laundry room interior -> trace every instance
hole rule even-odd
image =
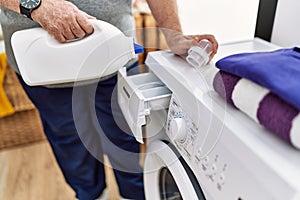
[[[134,42],[131,52],[126,54],[137,60],[137,71],[127,69],[127,60],[117,69],[113,69],[117,81],[114,91],[117,95],[117,100],[121,116],[127,127],[130,136],[134,138],[139,146],[138,161],[143,171],[143,184],[146,200],[225,200],[251,200],[255,199],[274,200],[300,200],[300,96],[299,91],[300,81],[300,23],[299,18],[300,1],[294,0],[168,0],[166,5],[176,2],[182,33],[189,40],[209,42],[205,47],[198,46],[186,48],[185,54],[178,55],[169,47],[170,41],[166,40],[164,33],[169,33],[159,27],[152,6],[156,0],[132,0],[131,7],[134,31],[130,45]],[[54,81],[56,69],[51,69],[47,80],[38,75],[30,75],[30,61],[27,57],[37,54],[46,58],[40,62],[59,63],[54,54],[66,44],[58,43],[49,33],[45,37],[54,53],[47,54],[47,50],[40,49],[34,53],[29,52],[41,31],[28,33],[28,38],[24,37],[25,32],[10,38],[4,37],[18,30],[7,30],[12,11],[7,11],[5,1],[0,1],[0,51],[0,200],[70,200],[81,199],[68,181],[60,166],[60,161],[53,151],[54,146],[44,131],[49,124],[42,120],[40,110],[24,88],[31,87],[57,89],[55,85],[63,83]],[[107,196],[93,199],[113,200],[132,199],[124,196],[115,174],[118,170],[113,167],[108,156],[104,152],[104,165]],[[76,75],[75,79],[66,78],[66,84],[72,83],[72,87],[86,87],[79,82],[105,80],[107,70],[115,61],[112,57],[105,69],[98,74],[80,69],[72,73]],[[7,55],[19,44],[27,46],[15,54],[16,62],[20,66],[24,63],[28,65],[17,71],[11,65]],[[89,40],[97,32],[95,22],[93,34],[71,41],[64,41],[70,49]],[[96,146],[89,146],[96,138],[81,138],[86,149],[97,159]],[[127,36],[120,37],[114,32],[111,36],[114,49],[122,49],[117,43]],[[106,46],[92,43],[91,49],[95,49],[109,57],[112,50],[99,49]],[[73,109],[74,121],[86,115]],[[116,29],[109,24],[107,29],[100,27],[98,32]],[[81,63],[80,59],[73,55],[74,63]],[[7,51],[6,46],[9,41],[13,46]],[[71,99],[76,101],[76,88]],[[85,55],[84,47],[77,51]],[[102,56],[91,53],[93,59]],[[82,63],[91,63],[87,57]],[[77,165],[85,165],[84,159]],[[19,0],[14,0],[19,9]],[[212,35],[215,39],[205,39]],[[80,121],[76,128],[80,131]],[[121,1],[113,0],[116,5]],[[88,75],[93,78],[84,80]],[[24,20],[35,20],[35,14],[33,18]],[[76,102],[70,105],[76,107]],[[23,77],[24,83],[20,82]]]

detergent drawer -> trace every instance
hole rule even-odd
[[[162,83],[160,79],[156,76],[152,72],[139,74],[130,76],[127,76],[126,68],[121,68],[118,73],[118,102],[125,118],[129,126],[135,137],[139,142],[143,143],[142,134],[142,126],[146,124],[146,116],[150,114],[151,111],[156,110],[160,110],[168,108],[171,96],[171,91]]]

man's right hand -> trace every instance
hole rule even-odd
[[[66,42],[67,40],[71,40],[77,38],[83,38],[87,34],[91,34],[93,31],[93,25],[87,19],[95,19],[95,17],[91,16],[84,12],[78,9],[75,5],[68,1],[62,0],[43,0],[40,7],[32,12],[32,19],[40,24],[49,34],[53,35],[56,40],[62,43]]]

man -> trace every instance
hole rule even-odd
[[[122,121],[122,116],[116,101],[114,89],[117,80],[115,75],[102,80],[96,84],[80,84],[75,87],[71,84],[41,86],[31,87],[25,84],[19,75],[20,81],[28,95],[39,111],[43,124],[44,129],[58,163],[69,185],[75,190],[77,198],[81,200],[104,199],[106,186],[102,158],[103,153],[107,154],[114,170],[120,193],[123,198],[140,200],[144,198],[142,170],[139,164],[139,145],[131,135],[127,133],[126,125],[120,128],[116,121]],[[40,0],[25,0],[40,5],[26,11],[20,4],[24,0],[0,0],[2,10],[0,19],[2,26],[8,60],[17,73],[19,72],[10,43],[11,36],[15,31],[33,27],[41,26],[58,41],[62,43],[75,38],[81,38],[93,32],[93,27],[89,20],[96,18],[111,23],[128,35],[133,35],[134,25],[131,9],[132,4],[131,0],[73,0],[69,1],[59,0]],[[159,26],[165,35],[168,46],[175,54],[181,55],[186,54],[188,49],[202,39],[209,39],[214,45],[211,59],[217,50],[217,43],[214,37],[210,35],[183,36],[178,17],[176,0],[148,0],[149,7]],[[90,149],[97,146],[94,150]],[[20,15],[21,13],[27,17]]]

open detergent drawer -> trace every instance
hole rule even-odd
[[[166,109],[168,108],[171,95],[171,91],[161,82],[159,78],[152,73],[145,73],[129,76],[127,76],[126,68],[121,68],[118,73],[118,102],[125,118],[131,130],[137,141],[143,144],[142,126],[146,124],[146,116],[150,114],[151,111],[158,110]]]

